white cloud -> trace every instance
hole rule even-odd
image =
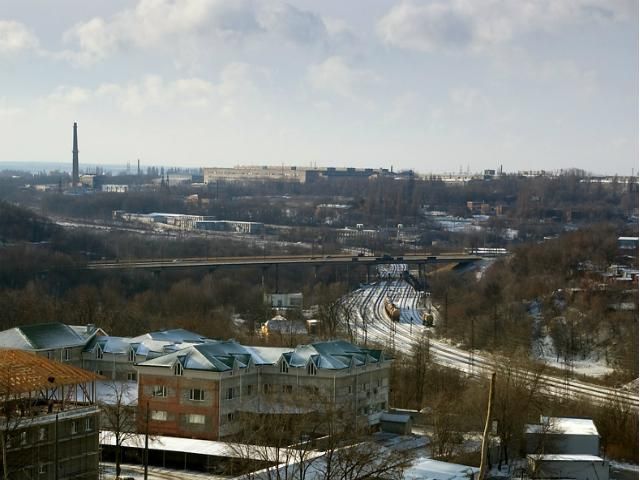
[[[312,12],[301,10],[291,5],[278,3],[269,6],[263,9],[260,14],[260,23],[266,30],[276,33],[285,38],[297,44],[312,44],[325,41],[328,33],[327,28],[322,18]]]
[[[50,111],[65,108],[72,108],[87,104],[101,103],[101,108],[106,108],[110,105],[127,114],[140,115],[154,109],[170,109],[174,111],[181,109],[197,109],[227,115],[237,112],[240,107],[248,104],[257,105],[262,96],[258,84],[268,80],[269,75],[266,70],[235,61],[222,69],[219,82],[213,82],[199,77],[180,78],[169,81],[158,75],[148,75],[123,84],[111,83],[103,83],[92,89],[88,89],[72,86],[60,86],[43,99]]]
[[[421,51],[450,50],[482,50],[491,46],[508,42],[520,35],[536,31],[550,31],[561,28],[565,25],[604,21],[622,21],[634,19],[634,8],[631,1],[587,0],[488,0],[481,2],[474,0],[439,0],[427,4],[408,2],[395,6],[377,23],[378,34],[385,43],[396,47]]]
[[[322,63],[310,66],[308,70],[308,79],[313,88],[318,90],[330,92],[339,96],[355,100],[361,98],[360,91],[366,86],[379,81],[378,77],[370,70],[356,68],[350,65],[344,57],[337,56],[333,56],[328,58]]]
[[[209,53],[213,41],[242,41],[255,35],[270,34],[299,45],[323,44],[335,39],[338,43],[345,41],[345,29],[340,29],[335,36],[330,35],[323,18],[316,14],[279,1],[259,2],[252,0],[183,0],[179,2],[172,0],[139,0],[135,7],[123,10],[108,18],[97,17],[75,25],[64,33],[63,39],[70,48],[57,55],[81,65],[91,65],[127,48],[160,49],[165,53],[186,43],[192,49],[194,45]]]
[[[230,2],[219,0],[185,0],[178,2],[167,0],[140,0],[134,9],[126,9],[107,19],[97,17],[85,22],[80,22],[64,33],[63,40],[74,49],[63,52],[63,57],[85,65],[99,61],[119,50],[130,47],[145,48],[172,46],[176,39],[184,39],[194,36],[228,38],[235,38],[260,31],[252,5],[249,1],[237,0]]]
[[[77,87],[71,87],[61,86],[56,88],[54,92],[48,96],[48,100],[53,103],[62,104],[69,106],[76,106],[88,102],[90,99],[92,94],[89,90]]]
[[[39,43],[37,37],[23,24],[19,22],[11,20],[0,20],[0,56],[5,55],[10,55],[18,53],[22,51],[37,49]]]

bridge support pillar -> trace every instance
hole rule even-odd
[[[275,293],[279,293],[279,281],[278,283],[279,277],[279,272],[278,265],[276,262],[275,267]]]

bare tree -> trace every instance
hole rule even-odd
[[[134,438],[137,430],[136,417],[136,408],[130,397],[130,393],[131,385],[127,382],[120,382],[114,381],[106,384],[107,392],[100,404],[102,411],[101,419],[103,429],[108,431],[107,435],[112,435],[114,440],[115,448],[116,479],[120,477],[121,472],[122,450],[122,446],[125,441]]]

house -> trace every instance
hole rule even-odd
[[[530,424],[525,426],[526,454],[544,454],[548,453],[559,454],[580,454],[598,456],[600,449],[600,437],[597,429],[593,421],[587,418],[557,417],[551,417],[541,416],[539,424]]]
[[[362,426],[379,424],[382,411],[386,410],[388,402],[390,362],[380,350],[365,349],[343,341],[320,342],[293,348],[259,347],[244,346],[234,341],[213,341],[188,347],[138,364],[138,409],[149,410],[149,430],[153,434],[216,440],[235,434],[241,427],[238,421],[239,414],[304,414],[330,408],[348,412],[352,420]],[[139,410],[138,419],[146,418]]]
[[[0,468],[6,468],[8,478],[19,480],[25,479],[98,479],[99,445],[98,433],[99,419],[99,410],[95,405],[95,381],[99,378],[94,374],[70,365],[47,359],[35,353],[19,350],[0,350],[0,412],[1,420],[0,432],[6,449],[3,453],[7,463]]]
[[[278,314],[266,322],[261,327],[261,335],[267,336],[277,334],[289,336],[298,335],[307,335],[307,328],[305,322],[300,320],[301,321],[290,320]]]

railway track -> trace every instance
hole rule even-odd
[[[365,325],[366,337],[355,339],[364,343],[378,343],[393,351],[410,354],[417,341],[427,329],[422,324],[418,311],[419,296],[410,286],[401,280],[383,280],[375,284],[366,286],[355,291],[344,299],[356,312],[352,321]],[[523,369],[511,368],[510,373],[517,379],[529,382],[537,381],[549,396],[574,399],[583,398],[593,402],[602,404],[615,400],[638,411],[638,396],[627,392],[578,380],[541,373],[537,373]],[[431,339],[429,343],[432,359],[438,364],[457,369],[470,376],[488,378],[493,371],[500,370],[508,361],[498,356],[490,357],[485,354],[465,350]],[[388,295],[402,308],[411,313],[401,316],[401,323],[392,322],[385,314],[383,302]]]

